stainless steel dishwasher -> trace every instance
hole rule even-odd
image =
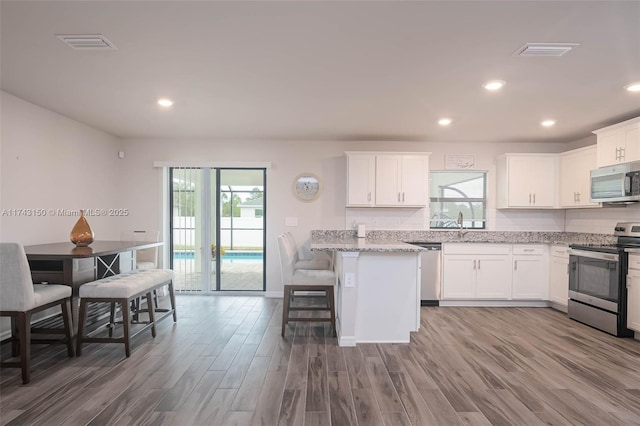
[[[421,271],[420,275],[421,279],[421,306],[439,306],[441,290],[441,243],[423,242],[409,242],[408,244],[416,245],[428,249],[428,251],[424,251],[420,253],[421,257]]]

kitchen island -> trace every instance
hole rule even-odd
[[[338,282],[336,308],[338,342],[339,346],[354,346],[358,343],[409,343],[410,333],[419,329],[420,323],[420,257],[418,253],[426,249],[401,242],[367,241],[363,239],[353,239],[348,241],[316,242],[311,244],[311,251],[320,251],[335,252],[335,265]]]

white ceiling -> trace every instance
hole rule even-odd
[[[138,1],[1,1],[1,90],[118,136],[128,138],[165,138],[329,140],[379,140],[560,142],[588,137],[593,130],[640,114],[640,93],[631,94],[622,87],[640,79],[640,1],[494,1],[445,2],[365,1],[255,1]],[[511,55],[526,42],[573,42],[581,45],[563,58],[524,58]],[[102,34],[118,47],[118,51],[74,51],[56,38],[56,34]],[[481,86],[486,80],[499,78],[508,82],[500,93],[487,93]],[[176,100],[173,108],[165,111],[154,102],[163,95]],[[450,128],[442,128],[435,122],[444,115],[455,119]],[[539,121],[551,117],[557,120],[555,128],[541,128]]]

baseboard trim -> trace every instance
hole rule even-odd
[[[356,345],[356,340],[355,336],[341,336],[338,338],[338,342],[339,346],[344,347],[355,347]]]
[[[505,301],[483,300],[441,300],[439,306],[448,307],[549,307],[549,303],[546,301]]]
[[[264,297],[269,298],[283,298],[283,290],[279,291],[268,291],[264,292]]]

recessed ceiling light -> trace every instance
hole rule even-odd
[[[171,107],[174,103],[173,101],[167,98],[162,98],[157,101],[160,106],[167,107]]]
[[[545,127],[551,127],[555,125],[556,124],[555,120],[545,120],[541,122],[541,125]]]
[[[505,81],[501,80],[493,80],[484,84],[483,87],[487,90],[491,91],[495,91],[501,89],[506,83]]]
[[[438,122],[439,125],[443,126],[447,126],[452,123],[452,119],[448,118],[441,118]]]
[[[626,90],[630,92],[640,92],[640,82],[634,82],[636,83],[632,83],[626,86],[625,87]]]

